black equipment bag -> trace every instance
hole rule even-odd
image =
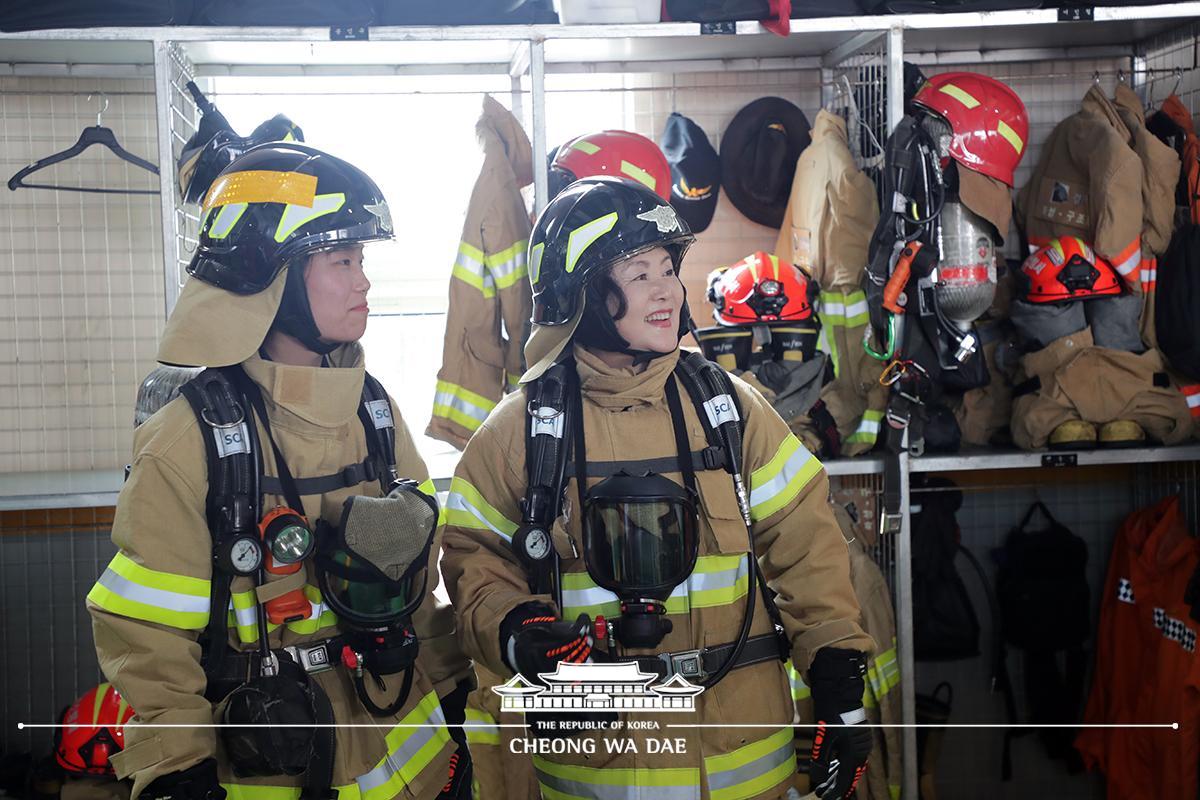
[[[1177,228],[1158,268],[1158,284],[1155,296],[1155,325],[1158,347],[1173,369],[1192,381],[1200,381],[1200,313],[1196,313],[1200,306],[1200,226],[1190,223]]]
[[[40,3],[24,3],[12,2],[0,3],[0,31],[17,32],[47,29],[103,27],[145,27],[187,24],[192,13],[193,0],[51,0]]]
[[[1030,723],[1064,725],[1079,721],[1086,667],[1084,644],[1090,633],[1090,594],[1086,576],[1087,544],[1055,519],[1043,503],[1035,501],[995,555],[999,565],[997,588],[1003,643],[1022,650],[1025,698]],[[1072,744],[1076,731],[1070,728],[1052,728],[1038,730],[1048,757],[1065,760],[1069,772],[1079,772],[1083,766]],[[1002,776],[1006,781],[1012,776],[1011,739],[1028,734],[1030,730],[1011,729],[1006,733],[1002,761]],[[1003,649],[996,663],[1001,685],[1010,690]],[[1005,691],[1010,723],[1019,723],[1019,715],[1011,691]],[[1035,514],[1040,511],[1048,524],[1041,530],[1029,530]]]
[[[971,658],[980,655],[980,626],[964,582],[955,565],[955,556],[964,551],[960,543],[960,530],[954,515],[962,504],[962,495],[953,482],[945,478],[913,476],[914,489],[934,490],[914,492],[912,523],[912,542],[914,655],[916,660],[947,661]]]

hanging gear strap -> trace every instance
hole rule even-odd
[[[180,392],[188,402],[197,418],[208,429],[203,437],[209,474],[209,488],[206,500],[206,514],[215,550],[234,535],[254,530],[262,503],[257,480],[261,472],[257,433],[253,421],[246,416],[247,405],[224,370],[208,369],[181,387]],[[201,639],[205,675],[219,674],[228,649],[228,621],[226,612],[231,600],[232,573],[214,569],[211,585],[209,619]]]

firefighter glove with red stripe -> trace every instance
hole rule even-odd
[[[872,747],[872,735],[863,706],[864,678],[866,671],[865,655],[857,651],[824,647],[816,653],[808,675],[817,727],[814,736],[810,784],[815,796],[824,800],[839,800],[850,796],[865,770]]]
[[[581,613],[574,623],[563,622],[549,607],[536,603],[527,603],[515,609],[506,616],[500,627],[502,651],[509,667],[529,681],[539,681],[539,674],[555,672],[560,662],[581,663],[589,661],[592,655],[594,640],[590,617]]]

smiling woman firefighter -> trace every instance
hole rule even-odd
[[[438,571],[429,567],[439,513],[425,466],[383,386],[365,372],[361,345],[368,312],[363,246],[393,237],[392,220],[382,194],[369,176],[338,158],[300,144],[274,143],[248,150],[217,176],[202,205],[200,243],[188,269],[191,276],[164,331],[158,361],[206,369],[136,431],[134,462],[119,500],[112,532],[119,551],[88,596],[101,668],[137,715],[125,728],[125,748],[111,758],[118,776],[134,778],[134,798],[432,798],[469,796],[469,757],[459,728],[470,666],[454,644],[452,611],[431,597]]]
[[[822,724],[811,777],[819,798],[846,797],[861,773],[872,743],[862,707],[864,653],[874,646],[856,622],[860,614],[849,579],[846,545],[829,507],[826,473],[760,395],[701,357],[679,350],[688,315],[679,269],[693,236],[661,197],[638,182],[601,176],[574,182],[551,202],[534,227],[528,259],[534,298],[533,334],[526,347],[525,390],[502,400],[465,449],[448,498],[443,566],[467,653],[537,706],[538,683],[551,684],[549,707],[575,710],[528,714],[534,736],[613,737],[572,723],[580,717],[609,720],[635,700],[648,709],[677,705],[680,691],[694,698],[695,714],[636,711],[621,720],[708,724],[658,733],[685,740],[670,753],[650,747],[574,749],[533,756],[543,797],[597,799],[646,797],[648,787],[664,798],[781,798],[794,796],[797,779],[787,658],[804,674]],[[573,705],[552,673],[586,685],[592,673],[600,687]],[[628,677],[644,696],[625,698],[631,687],[613,685]]]

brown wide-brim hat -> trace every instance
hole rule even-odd
[[[1008,235],[1012,214],[1011,188],[1001,181],[957,164],[959,195],[962,202],[969,210],[991,223],[996,229],[1000,238],[1000,245]]]
[[[579,308],[566,324],[549,326],[533,323],[531,334],[524,347],[525,364],[529,365],[519,382],[524,385],[537,379],[543,374],[559,359],[570,343],[582,317],[586,303],[586,295],[580,297]]]
[[[732,204],[752,221],[778,230],[782,225],[799,156],[811,142],[810,125],[802,110],[788,100],[777,97],[764,97],[756,100],[739,110],[722,135],[720,151],[722,189]]]
[[[256,294],[240,295],[217,287],[195,277],[188,279],[168,320],[158,350],[157,361],[164,364],[191,367],[220,367],[241,363],[255,353],[263,342],[276,316],[283,296],[287,273],[286,267],[265,290]]]

